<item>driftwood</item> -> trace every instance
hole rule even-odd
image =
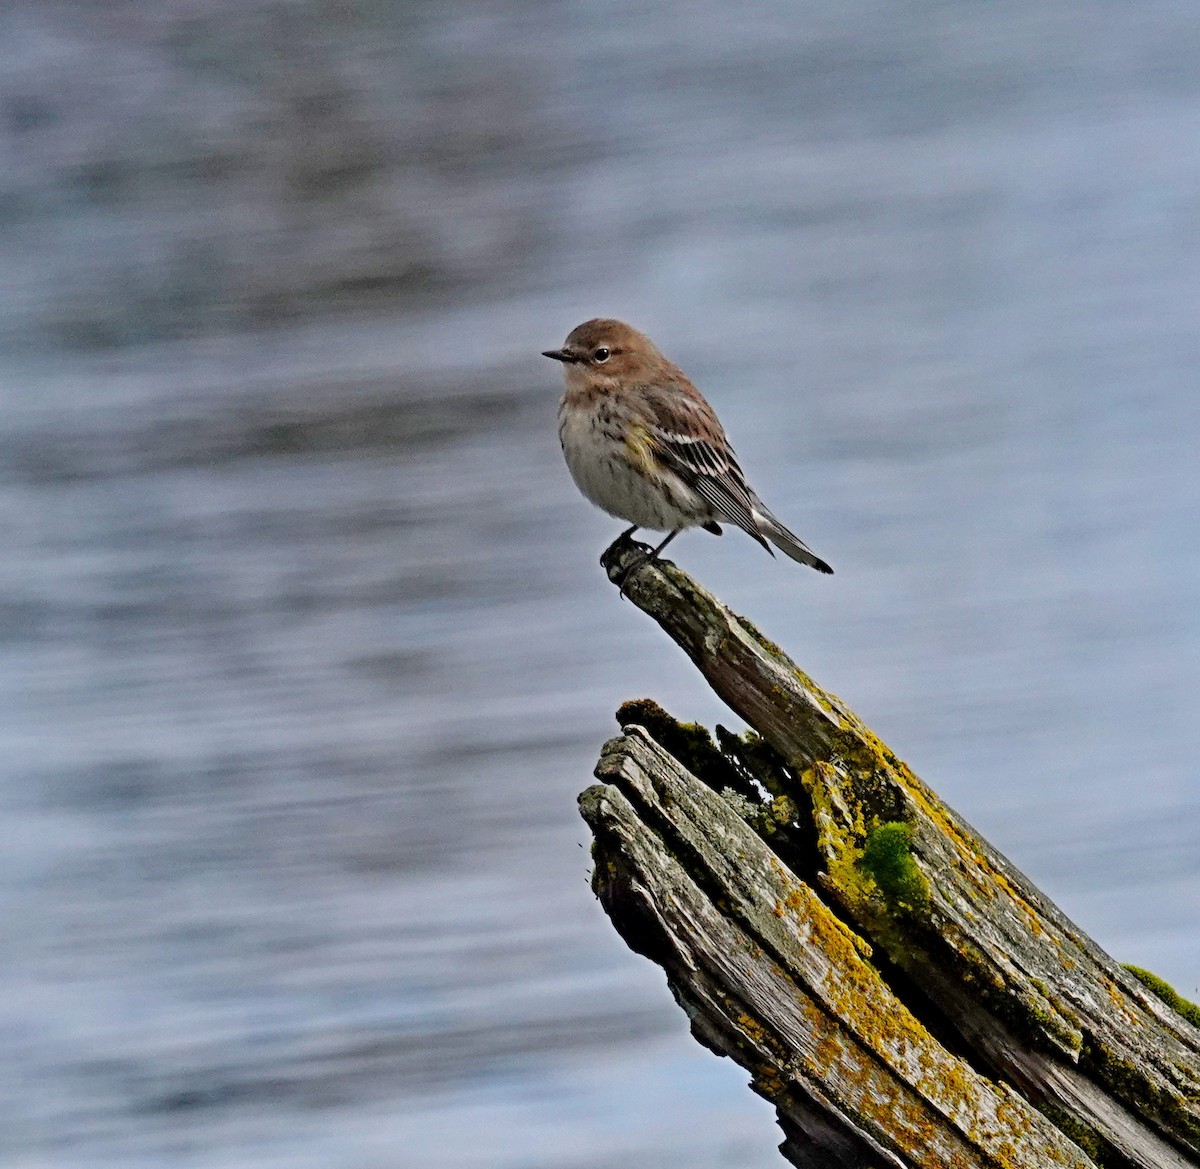
[[[802,1167],[1134,1166],[1155,1169],[1200,1165],[1200,1032],[1093,942],[886,748],[839,699],[821,690],[776,646],[670,562],[641,564],[625,579],[642,546],[622,538],[602,558],[609,576],[684,649],[719,696],[754,730],[742,738],[719,730],[719,748],[698,728],[678,725],[648,700],[622,707],[623,734],[607,744],[580,807],[594,834],[593,888],[630,948],[661,964],[698,1040],[750,1070],[753,1088],[776,1104],[786,1159]]]

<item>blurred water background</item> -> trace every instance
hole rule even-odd
[[[592,900],[576,804],[620,700],[650,693],[679,715],[734,724],[679,653],[604,581],[595,559],[619,528],[576,496],[555,446],[560,370],[537,355],[586,316],[616,314],[647,330],[711,396],[764,498],[839,570],[830,580],[767,556],[738,533],[681,537],[674,556],[782,643],[1119,959],[1148,966],[1194,997],[1200,978],[1200,810],[1194,748],[1200,669],[1200,342],[1200,30],[1193,3],[671,3],[168,0],[158,4],[45,1],[0,7],[0,506],[6,550],[0,565],[0,906],[0,1162],[17,1167],[566,1169],[776,1166],[777,1130],[738,1069],[694,1045],[655,968],[625,950]]]

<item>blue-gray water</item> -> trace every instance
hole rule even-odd
[[[620,700],[648,693],[684,716],[732,722],[681,655],[603,580],[595,558],[619,528],[575,495],[555,445],[559,370],[536,355],[588,315],[619,314],[649,332],[709,393],[762,496],[839,570],[830,580],[769,557],[741,534],[682,536],[675,557],[795,654],[1116,957],[1152,968],[1192,996],[1200,983],[1200,808],[1194,750],[1200,671],[1200,253],[1200,28],[1188,3],[690,4],[183,4],[14,4],[0,13],[0,334],[4,342],[0,459],[0,781],[2,901],[0,1160],[13,1167],[592,1169],[615,1164],[710,1169],[777,1165],[772,1117],[737,1068],[694,1045],[655,968],[624,949],[589,895],[584,831],[574,808]]]

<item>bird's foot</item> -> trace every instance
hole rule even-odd
[[[612,582],[619,585],[619,594],[623,599],[627,594],[627,589],[633,574],[653,556],[654,550],[647,544],[631,538],[637,527],[632,527],[621,533],[604,552],[599,560]]]
[[[619,583],[619,596],[624,600],[628,595],[628,589],[634,575],[648,563],[658,560],[659,555],[677,534],[678,530],[671,532],[654,549],[630,538],[636,527],[623,532],[604,553],[601,558],[602,565],[608,573],[613,583]],[[627,552],[636,548],[639,553],[624,566],[620,565]]]

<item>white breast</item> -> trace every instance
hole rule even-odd
[[[654,467],[647,475],[634,467],[618,429],[611,419],[594,408],[573,405],[564,400],[559,410],[559,435],[566,463],[578,488],[587,499],[606,512],[638,527],[664,531],[693,526],[710,518],[708,505],[673,474]]]

